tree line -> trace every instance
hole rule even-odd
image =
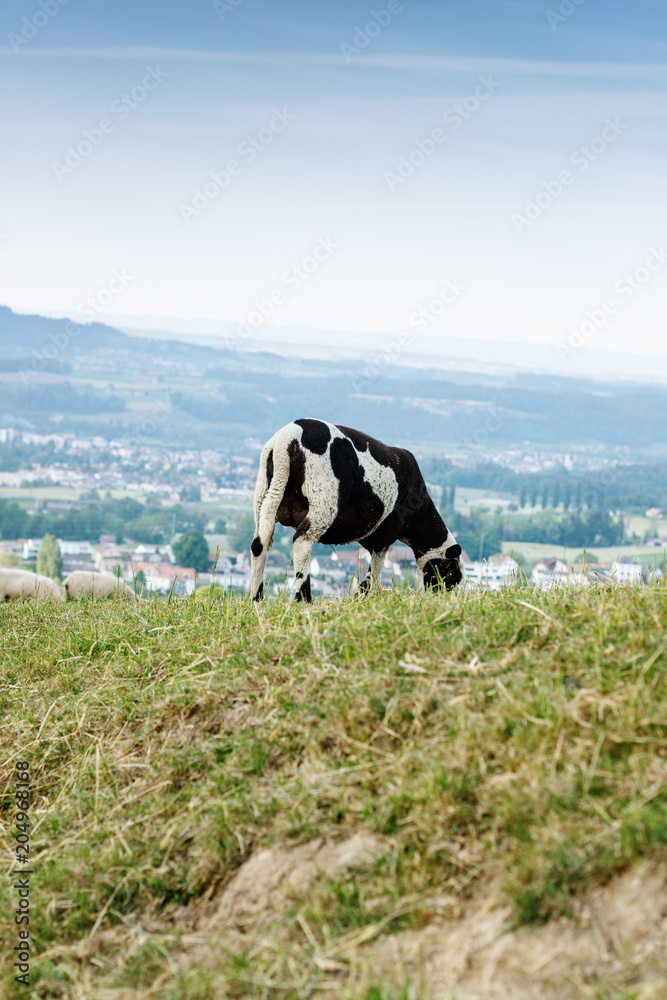
[[[441,512],[448,527],[454,534],[458,542],[473,560],[487,558],[502,551],[503,540],[560,545],[566,548],[584,549],[594,546],[608,547],[622,544],[625,538],[625,529],[622,517],[616,518],[607,510],[596,508],[579,512],[571,512],[559,515],[551,513],[523,516],[494,516],[472,511],[467,515],[446,507]]]
[[[22,506],[14,501],[0,499],[0,538],[7,540],[22,538],[40,538],[47,534],[66,540],[84,540],[97,541],[102,534],[114,535],[119,543],[126,539],[145,544],[158,543],[170,539],[173,533],[195,529],[203,532],[206,516],[196,509],[189,509],[179,504],[167,509],[148,504],[144,505],[130,498],[116,499],[107,499],[60,511],[46,509],[30,513]]]
[[[517,508],[534,507],[578,511],[593,509],[623,510],[628,513],[642,513],[650,507],[667,507],[667,469],[664,463],[648,464],[635,463],[587,473],[571,472],[560,466],[543,473],[519,473],[488,462],[463,469],[455,467],[449,459],[425,459],[420,463],[426,480],[442,489],[442,502],[451,507],[456,487],[482,489],[517,496]]]

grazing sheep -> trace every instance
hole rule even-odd
[[[67,600],[71,600],[84,597],[115,598],[136,599],[136,595],[133,589],[124,581],[110,573],[85,571],[75,571],[66,578],[63,584]]]
[[[336,545],[359,541],[371,554],[371,569],[361,588],[368,589],[374,579],[378,579],[388,547],[399,539],[412,548],[425,586],[438,591],[443,583],[448,591],[463,579],[461,550],[433,504],[414,456],[404,449],[390,447],[361,432],[315,419],[300,419],[278,430],[262,450],[255,494],[255,537],[252,543],[252,595],[255,600],[262,598],[264,569],[276,522],[295,528],[293,548],[297,600],[311,600],[310,555],[314,542]]]
[[[16,600],[49,599],[62,601],[63,598],[56,583],[50,578],[27,571],[18,569],[0,569],[0,603]]]

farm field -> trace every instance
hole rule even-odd
[[[613,547],[595,546],[590,549],[591,554],[598,557],[602,562],[610,564],[619,557],[638,558],[641,564],[662,568],[667,559],[667,549],[655,547],[623,545]],[[532,565],[539,560],[547,558],[559,558],[571,563],[581,553],[582,549],[574,547],[568,550],[561,545],[504,540],[502,544],[502,552],[520,554]]]
[[[2,776],[2,845],[7,859],[14,855],[14,762],[28,761],[32,777],[31,990],[20,995],[107,1000],[331,997],[352,1000],[506,997],[515,1000],[659,1000],[667,989],[664,919],[667,912],[667,602],[663,584],[634,589],[608,588],[561,593],[493,592],[441,596],[397,591],[303,607],[282,599],[261,605],[237,598],[109,603],[6,605],[0,609],[0,756]],[[7,919],[0,924],[0,954],[12,954],[16,927]],[[3,913],[16,909],[12,882],[0,882]],[[3,966],[4,996],[17,995],[12,971]]]
[[[502,493],[497,491],[457,486],[456,491],[456,510],[462,513],[469,513],[470,509],[478,507],[487,508],[494,511],[500,507],[504,512],[511,503],[518,503],[519,498],[507,493]],[[532,508],[528,507],[526,512],[532,512]]]

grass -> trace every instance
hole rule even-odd
[[[33,777],[32,997],[101,996],[104,990],[140,990],[156,984],[152,996],[197,1000],[206,996],[296,998],[346,981],[339,962],[322,970],[302,922],[326,953],[335,953],[337,940],[369,930],[369,936],[422,926],[432,919],[435,897],[470,895],[499,873],[516,923],[539,923],[570,912],[576,895],[624,870],[639,858],[667,855],[667,590],[658,584],[642,588],[436,595],[392,592],[305,607],[281,600],[259,606],[237,598],[164,602],[6,605],[0,611],[0,757],[2,845],[9,860],[14,845],[13,770],[17,758],[30,761]],[[255,945],[252,955],[219,943],[206,964],[174,969],[178,914],[200,906],[262,847],[302,844],[318,836],[340,837],[370,831],[386,843],[382,858],[341,878],[313,882],[304,900],[279,915],[270,940]],[[0,953],[9,954],[14,946],[15,926],[5,919],[0,922]],[[15,903],[7,877],[0,884],[2,912],[12,913]],[[369,985],[368,998],[394,996]],[[3,982],[10,997],[12,976],[5,965]]]

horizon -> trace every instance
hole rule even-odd
[[[264,323],[254,331],[252,340],[237,338],[235,322],[224,324],[211,320],[193,320],[153,316],[115,316],[113,322],[103,316],[84,324],[73,315],[58,313],[35,314],[12,311],[9,306],[0,305],[0,310],[9,309],[16,317],[44,319],[78,326],[81,331],[101,325],[130,337],[198,345],[210,349],[236,352],[247,358],[254,353],[267,353],[283,358],[296,355],[308,360],[342,364],[353,362],[364,367],[370,364],[377,375],[399,376],[403,373],[433,368],[443,372],[466,373],[526,374],[607,382],[641,382],[661,385],[667,382],[667,360],[656,356],[624,353],[601,349],[593,351],[584,345],[567,367],[554,365],[553,356],[544,345],[479,338],[448,337],[443,341],[414,337],[404,346],[396,339],[388,343],[385,334],[375,332],[359,345],[359,332],[320,328],[285,327]],[[44,341],[45,345],[53,339],[50,332]]]

